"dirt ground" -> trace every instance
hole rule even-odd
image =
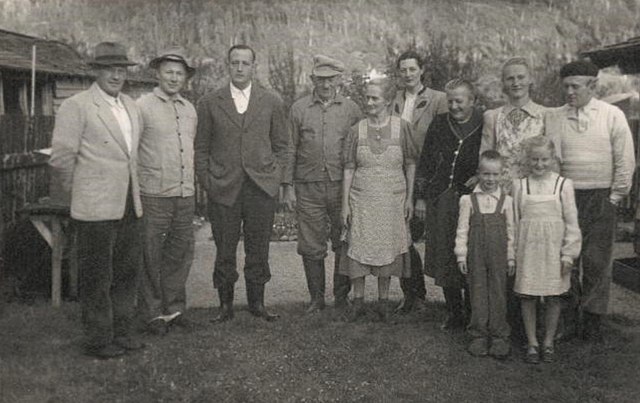
[[[272,242],[270,249],[270,264],[272,279],[267,285],[265,293],[266,303],[270,305],[281,305],[287,303],[307,303],[309,298],[301,259],[296,252],[296,242]],[[213,289],[212,280],[213,264],[215,256],[215,243],[210,239],[211,233],[209,223],[205,223],[196,230],[196,245],[194,262],[187,283],[187,303],[190,308],[209,308],[218,306],[217,294]],[[616,284],[612,284],[611,294],[610,313],[619,314],[634,320],[640,320],[640,294],[628,290]],[[326,268],[326,301],[332,301],[332,292],[333,254],[330,252],[325,262]],[[436,302],[443,301],[443,295],[440,287],[435,286],[431,278],[426,277],[427,299]],[[236,302],[241,305],[246,303],[246,298],[243,273],[240,269],[240,278],[236,285]],[[614,254],[616,258],[629,257],[633,256],[632,243],[618,243]],[[366,284],[366,300],[373,300],[377,299],[377,284],[374,278],[368,278]],[[390,299],[401,300],[402,294],[398,280],[394,277],[391,282]],[[244,258],[244,252],[242,241],[238,249],[238,264],[241,268]],[[417,246],[422,255],[424,252],[424,244]]]

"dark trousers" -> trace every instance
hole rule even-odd
[[[585,312],[602,315],[606,314],[609,300],[609,293],[612,274],[612,258],[616,224],[616,207],[609,202],[610,189],[590,189],[588,190],[575,190],[575,195],[578,212],[579,227],[582,233],[582,248],[579,262],[582,268],[582,290],[580,300],[581,307]]]
[[[342,226],[341,211],[342,181],[323,181],[321,182],[296,183],[295,187],[297,203],[296,208],[298,227],[298,240],[297,251],[304,259],[315,260],[323,260],[327,255],[327,241],[330,240],[335,255],[336,263],[333,276],[333,291],[336,298],[346,298],[350,290],[350,280],[348,276],[339,274],[337,269],[339,264],[340,253],[339,249],[341,245],[340,238]]]
[[[421,239],[425,231],[425,225],[423,221],[415,217],[412,217],[409,223],[410,231],[412,239],[412,243],[409,249],[411,266],[410,267],[410,277],[404,277],[400,279],[400,285],[404,295],[405,299],[414,298],[425,300],[426,296],[426,290],[423,272],[423,262],[414,244]]]
[[[144,228],[144,269],[141,278],[139,297],[139,304],[141,313],[146,320],[150,320],[161,315],[165,315],[184,311],[186,307],[186,295],[185,286],[194,255],[194,234],[192,222],[195,211],[195,197],[154,197],[142,196],[142,202],[144,214],[143,218]]]
[[[142,265],[141,219],[136,218],[129,196],[124,218],[120,220],[90,222],[74,220],[77,230],[78,262],[80,278],[80,299],[82,311],[82,319],[87,347],[98,348],[111,343],[114,337],[125,337],[129,335],[135,310],[135,304],[139,270]]]
[[[215,289],[221,286],[233,286],[239,277],[236,265],[236,253],[241,231],[244,237],[245,258],[244,275],[247,283],[258,284],[262,285],[269,281],[271,276],[268,260],[269,254],[269,245],[276,206],[276,199],[268,195],[251,180],[246,177],[239,195],[233,206],[228,206],[213,202],[210,209],[213,235],[217,250],[213,275],[213,281]]]

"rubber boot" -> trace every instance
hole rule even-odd
[[[333,290],[335,302],[335,308],[340,309],[346,308],[350,305],[348,295],[351,289],[351,281],[349,277],[340,273],[341,253],[341,249],[337,249],[335,252],[335,261],[333,277]]]
[[[265,285],[246,282],[247,298],[249,311],[253,316],[261,318],[267,321],[275,321],[279,316],[276,314],[272,314],[267,311],[264,305],[264,293]]]
[[[218,292],[220,303],[220,309],[219,313],[216,317],[212,319],[212,322],[217,323],[225,322],[234,318],[233,306],[234,294],[234,284],[230,285],[222,285],[218,287]]]
[[[325,271],[324,260],[315,260],[303,258],[303,263],[308,287],[311,299],[311,302],[309,306],[306,310],[307,314],[315,313],[325,308]]]

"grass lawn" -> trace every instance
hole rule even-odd
[[[522,362],[522,352],[518,348],[507,361],[472,357],[465,352],[463,334],[442,332],[438,327],[445,311],[439,303],[430,303],[428,312],[381,322],[373,314],[355,323],[346,322],[330,308],[317,315],[304,317],[301,303],[274,306],[282,318],[274,324],[256,320],[239,306],[235,321],[223,324],[211,324],[208,320],[213,314],[212,309],[192,309],[189,314],[200,326],[189,333],[177,329],[164,337],[145,336],[146,350],[116,360],[100,361],[83,356],[80,349],[79,306],[75,303],[66,303],[57,311],[43,301],[30,304],[9,304],[0,317],[0,402],[212,402],[339,401],[352,402],[451,401],[458,402],[487,401],[636,402],[640,394],[638,371],[640,367],[640,321],[614,313],[606,324],[606,343],[599,345],[570,342],[558,346],[558,362],[552,364],[528,365]]]

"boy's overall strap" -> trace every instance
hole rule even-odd
[[[472,211],[477,212],[475,213],[480,213],[479,205],[478,202],[477,197],[477,193],[473,192],[470,195],[471,200],[472,204]]]
[[[506,196],[504,191],[501,191],[501,193],[500,198],[496,207],[495,214],[497,214],[501,213],[504,203]]]

